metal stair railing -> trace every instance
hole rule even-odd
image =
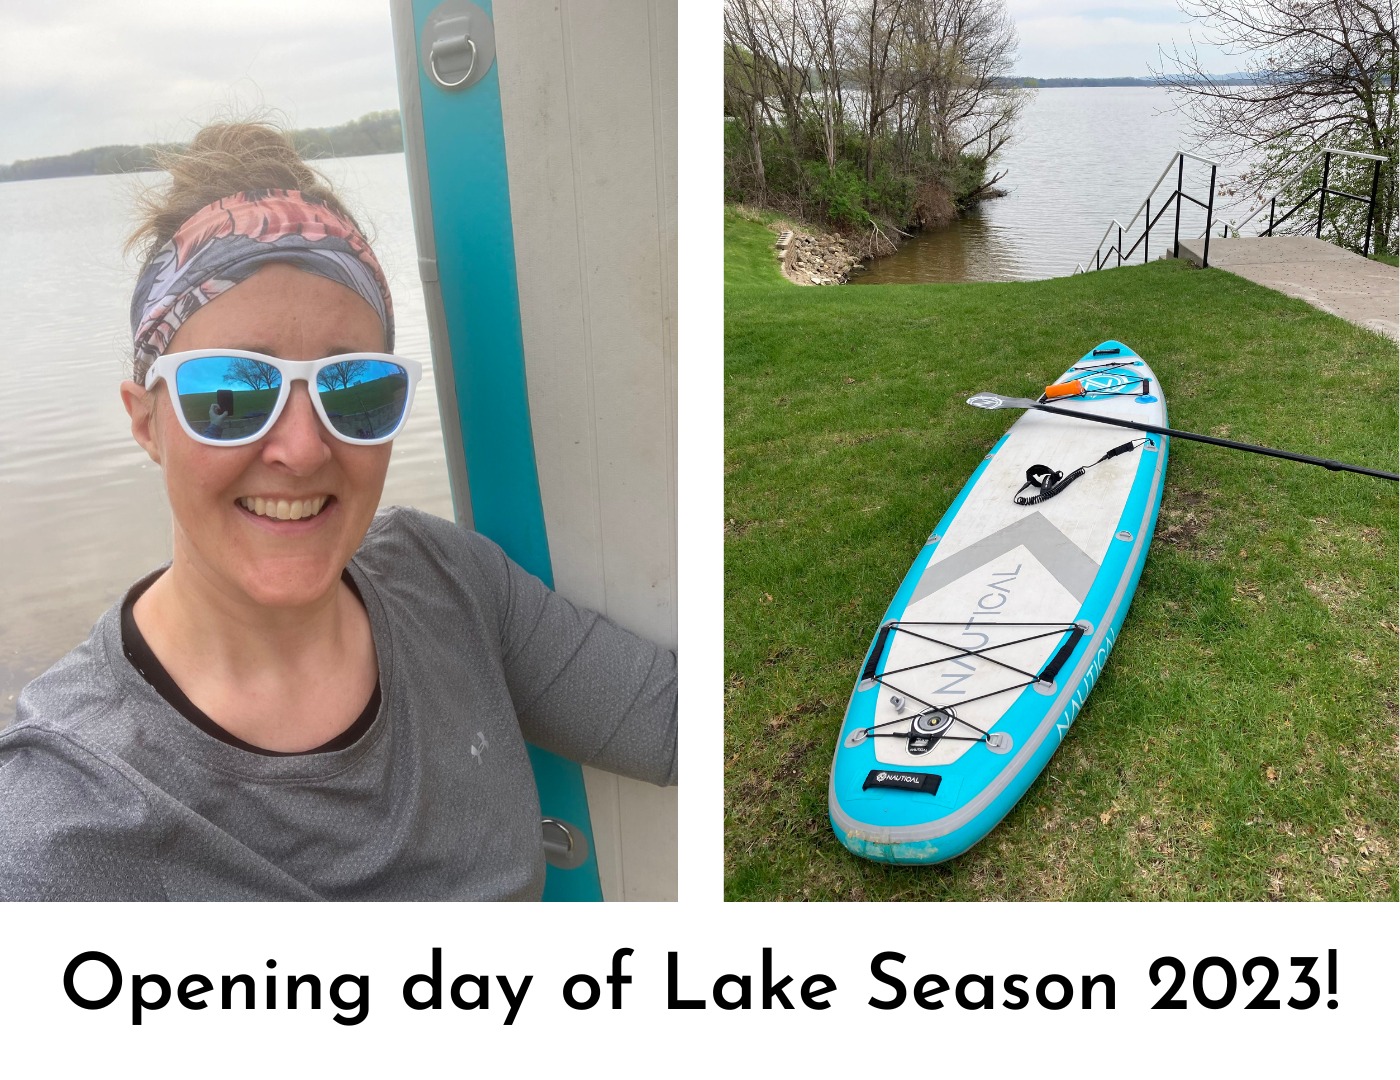
[[[1163,214],[1175,204],[1176,210],[1172,249],[1173,257],[1180,257],[1180,200],[1185,199],[1206,210],[1206,225],[1197,238],[1204,238],[1202,268],[1209,267],[1209,246],[1214,218],[1214,194],[1219,163],[1178,149],[1127,226],[1112,218],[1087,266],[1077,263],[1073,273],[1082,273],[1103,268],[1110,258],[1115,258],[1114,266],[1120,266],[1142,243],[1144,264],[1148,261],[1148,245],[1151,231]],[[1322,184],[1310,192],[1282,217],[1277,217],[1277,195],[1269,200],[1269,226],[1258,236],[1273,236],[1275,230],[1320,194],[1315,236],[1320,239],[1328,194],[1338,196],[1369,206],[1362,252],[1363,257],[1368,256],[1381,166],[1386,157],[1325,147],[1321,152],[1323,156]],[[1369,199],[1329,187],[1330,159],[1334,155],[1375,161]],[[1205,203],[1182,191],[1186,157],[1211,166],[1210,192]],[[1177,185],[1155,217],[1151,213],[1151,199],[1173,166],[1177,164]],[[1145,210],[1146,214],[1144,232],[1125,253],[1122,247],[1124,230],[1128,232]],[[1263,212],[1263,204],[1235,228],[1235,235]],[[1118,230],[1117,240],[1104,251],[1104,245],[1116,226]],[[1302,175],[1316,158],[1311,156],[1291,179]],[[1232,226],[1224,222],[1221,237],[1226,238]]]
[[[1281,218],[1275,220],[1277,197],[1271,198],[1268,230],[1258,235],[1272,236],[1275,229],[1309,202],[1315,196],[1320,196],[1315,234],[1320,240],[1324,218],[1327,196],[1331,194],[1368,205],[1368,213],[1361,256],[1368,257],[1381,166],[1387,159],[1383,156],[1330,148],[1323,148],[1323,172],[1321,185],[1310,192]],[[1370,198],[1364,198],[1351,193],[1328,187],[1330,162],[1333,155],[1374,161]],[[1262,205],[1240,227],[1262,213]]]
[[[1215,183],[1219,162],[1177,149],[1145,199],[1125,226],[1115,218],[1111,221],[1089,261],[1089,267],[1077,263],[1075,273],[1101,269],[1110,258],[1115,258],[1115,266],[1119,266],[1135,252],[1139,244],[1143,245],[1143,262],[1147,263],[1151,230],[1174,203],[1176,210],[1172,248],[1174,257],[1180,257],[1180,222],[1181,200],[1186,200],[1205,209],[1207,214],[1207,225],[1204,233],[1206,242],[1202,265],[1208,266],[1210,224],[1213,219]],[[1184,191],[1184,165],[1187,158],[1209,165],[1212,171],[1207,202],[1202,202]],[[1177,165],[1177,184],[1156,215],[1152,215],[1151,200],[1171,170],[1173,165]],[[1144,232],[1125,253],[1122,246],[1123,231],[1131,232],[1132,225],[1145,214]],[[1118,240],[1104,251],[1104,245],[1116,225],[1118,229]]]

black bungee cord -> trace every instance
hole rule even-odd
[[[1040,683],[1052,683],[1085,632],[1083,625],[1071,622],[980,622],[971,624],[978,627],[1048,626],[1052,629],[1006,642],[967,650],[908,628],[914,626],[955,626],[967,628],[968,623],[961,621],[892,621],[883,624],[862,675],[862,681],[869,680],[887,688],[900,697],[926,706],[921,712],[853,730],[852,734],[868,737],[895,737],[908,739],[910,753],[919,756],[928,753],[942,740],[990,743],[992,734],[957,715],[953,706],[936,705],[888,681],[889,676],[967,657],[978,657],[1026,677],[1026,681],[968,698],[956,704],[961,706]],[[876,671],[891,632],[900,632],[954,651],[949,655],[885,672]],[[993,650],[1066,633],[1071,636],[1038,675],[986,654]],[[915,721],[931,713],[942,717],[936,728],[927,734],[915,731]],[[977,737],[948,734],[954,722],[978,733]],[[908,730],[898,731],[879,730],[908,723]]]

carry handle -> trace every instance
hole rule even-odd
[[[1075,380],[1068,383],[1057,384],[1045,387],[1046,398],[1053,399],[1061,397],[1079,395],[1085,393],[1081,380]]]

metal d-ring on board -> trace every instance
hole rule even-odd
[[[455,88],[464,84],[470,78],[476,61],[477,51],[475,43],[469,36],[464,34],[454,37],[435,41],[431,44],[429,54],[429,71],[434,80],[443,88]],[[463,45],[470,47],[471,57],[467,70],[459,79],[452,80],[446,78],[437,70],[437,57],[440,51],[445,54],[460,51]]]
[[[421,59],[423,67],[433,83],[442,90],[462,90],[480,81],[487,74],[495,59],[494,25],[490,17],[480,6],[467,0],[444,0],[427,15],[421,37]]]
[[[558,868],[568,870],[581,867],[588,857],[588,841],[581,829],[569,822],[556,817],[544,816],[541,820],[542,845],[547,863]]]

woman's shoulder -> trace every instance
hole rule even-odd
[[[495,542],[455,523],[415,509],[394,506],[378,512],[351,564],[351,569],[389,610],[410,614],[412,623],[433,633],[459,635],[471,627],[488,638],[497,639],[513,608],[513,599],[521,589],[544,588],[514,565]]]
[[[120,602],[100,618],[84,641],[23,688],[16,703],[16,721],[0,734],[0,743],[14,732],[39,727],[57,733],[75,733],[99,716],[112,710],[121,700],[121,690],[109,666],[107,654],[113,646],[120,650],[120,606]]]
[[[499,546],[485,536],[443,518],[410,507],[392,506],[377,512],[354,560],[372,573],[392,577],[401,577],[406,574],[449,580],[474,592],[484,588],[506,587],[509,576],[509,561]]]
[[[0,731],[0,900],[165,899],[165,891],[155,862],[152,829],[155,816],[143,791],[125,775],[120,763],[61,724],[52,726],[32,716]]]

